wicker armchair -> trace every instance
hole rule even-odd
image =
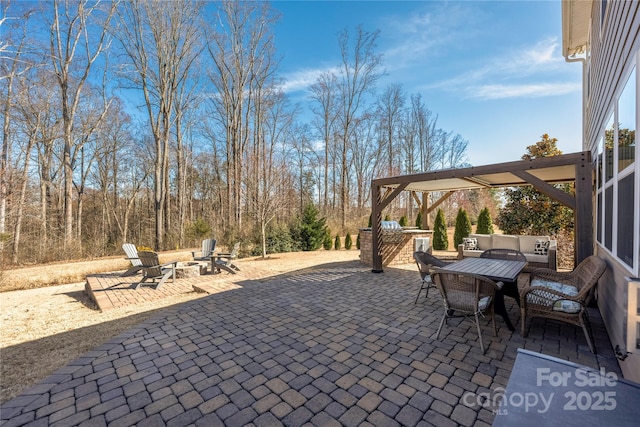
[[[593,343],[588,315],[586,309],[599,279],[606,269],[606,264],[602,259],[592,255],[580,263],[573,272],[558,272],[547,269],[533,269],[530,273],[529,285],[521,291],[521,327],[522,337],[526,336],[525,322],[527,318],[539,317],[562,321],[579,326],[583,329],[587,342],[592,353],[596,352]]]
[[[432,274],[432,278],[436,286],[441,293],[444,301],[444,313],[435,338],[438,339],[442,328],[446,320],[453,317],[453,312],[459,312],[467,318],[473,317],[478,333],[481,350],[485,352],[479,321],[479,316],[490,316],[495,337],[497,335],[494,312],[495,295],[502,285],[482,276],[449,272],[436,268]]]
[[[420,294],[422,290],[426,290],[425,298],[428,298],[429,288],[434,286],[433,282],[430,275],[432,271],[435,267],[442,267],[450,263],[441,260],[434,256],[426,252],[420,251],[415,251],[413,256],[418,268],[421,278],[421,286],[415,300],[414,304],[417,303]]]

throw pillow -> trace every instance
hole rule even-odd
[[[465,250],[476,250],[478,249],[477,240],[476,238],[470,238],[466,237],[468,238],[463,238],[464,251]]]
[[[540,240],[536,240],[535,244],[534,253],[534,254],[539,255],[547,255],[548,253],[549,248],[550,244],[550,241]]]

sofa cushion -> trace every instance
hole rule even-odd
[[[464,250],[476,250],[478,246],[476,238],[466,237],[463,240]]]
[[[534,254],[539,255],[547,255],[549,249],[550,241],[546,240],[547,241],[541,240],[537,240],[535,244],[534,253]]]
[[[494,249],[505,249],[520,250],[519,245],[519,241],[518,236],[495,234],[492,237],[492,244]]]
[[[536,241],[540,240],[544,240],[549,241],[549,236],[537,236],[521,235],[517,237],[519,238],[520,252],[527,254],[534,254],[535,247]]]
[[[477,241],[477,249],[480,250],[484,251],[485,250],[492,249],[492,235],[476,234],[470,234],[469,237],[471,238],[475,238]]]

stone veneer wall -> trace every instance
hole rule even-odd
[[[432,237],[432,231],[428,230],[404,230],[402,234],[402,241],[395,243],[384,243],[384,237],[381,250],[382,254],[382,265],[384,266],[408,264],[413,263],[414,241],[415,238]],[[365,264],[372,266],[372,234],[371,230],[364,229],[359,231],[360,235],[360,261]]]

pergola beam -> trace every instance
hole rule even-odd
[[[427,210],[427,214],[431,213],[436,208],[455,193],[455,191],[449,191],[439,198],[436,202],[429,206]]]
[[[403,183],[407,184],[424,181],[433,181],[441,179],[449,179],[454,178],[463,179],[467,179],[490,174],[512,173],[515,171],[528,171],[553,167],[574,165],[590,161],[590,152],[581,152],[556,156],[543,157],[532,159],[489,165],[485,165],[465,168],[440,170],[399,176],[374,179],[375,184],[382,186],[397,185]],[[508,183],[501,183],[497,184],[493,184],[493,187],[502,186],[508,186]]]
[[[518,177],[529,183],[540,192],[561,203],[575,211],[576,209],[576,201],[574,197],[567,193],[558,189],[544,181],[534,176],[527,172],[521,171],[514,171],[513,174]]]

